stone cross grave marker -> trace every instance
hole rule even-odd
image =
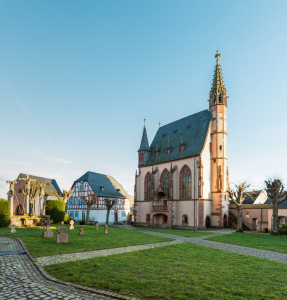
[[[98,230],[98,222],[95,222],[95,229]]]
[[[10,232],[12,233],[16,233],[15,227],[17,226],[13,224],[10,226],[11,230]]]
[[[56,237],[56,244],[65,243],[69,242],[68,241],[68,234],[66,234],[66,233],[68,229],[67,227],[58,227],[57,230],[58,234],[59,233]]]
[[[44,224],[46,224],[46,230],[42,233],[42,237],[46,238],[47,237],[53,237],[53,233],[50,229],[50,226],[53,222],[53,220],[50,220],[50,216],[48,216],[47,219],[44,220]]]
[[[104,234],[108,234],[108,227],[109,226],[105,225]]]
[[[79,230],[79,235],[84,235],[84,227],[80,227]]]
[[[68,223],[70,224],[69,230],[74,230],[74,226],[73,226],[74,224],[74,220],[72,220]]]

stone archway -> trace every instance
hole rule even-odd
[[[228,226],[228,220],[226,214],[224,214],[223,221],[223,228],[227,228]]]
[[[22,205],[20,203],[17,207],[16,211],[16,215],[24,215],[24,209]]]
[[[160,213],[159,214],[155,214],[153,217],[153,227],[157,227],[161,228],[160,227],[164,228],[168,226],[168,216],[166,214]]]

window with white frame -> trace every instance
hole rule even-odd
[[[122,217],[126,217],[126,211],[122,211]]]

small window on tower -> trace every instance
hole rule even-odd
[[[167,148],[167,155],[170,154],[170,148]]]
[[[222,146],[220,144],[219,149],[222,150]]]
[[[216,95],[214,95],[214,104],[216,104]]]
[[[219,103],[223,104],[222,103],[222,97],[220,95],[219,99]]]
[[[180,146],[180,151],[183,151],[184,147],[184,145],[182,143]]]

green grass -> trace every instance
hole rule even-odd
[[[94,226],[84,226],[84,235],[79,237],[79,225],[76,225],[74,230],[70,231],[68,229],[69,242],[65,244],[56,244],[56,235],[58,234],[55,227],[51,229],[54,233],[54,238],[42,238],[42,233],[45,229],[33,228],[16,228],[16,233],[10,233],[10,228],[0,228],[0,235],[14,236],[22,240],[30,253],[34,257],[47,256],[59,254],[81,252],[95,250],[121,247],[154,243],[170,241],[171,239],[129,230],[120,228],[109,227],[109,233],[104,235],[104,226],[99,226],[99,231],[96,231]]]
[[[161,233],[176,235],[186,237],[197,237],[201,236],[210,235],[214,233],[212,232],[195,232],[191,229],[157,229],[151,228],[137,227],[140,229],[149,231],[153,231]]]
[[[211,240],[213,241],[242,246],[255,248],[260,249],[267,250],[284,253],[287,253],[287,236],[272,236],[269,234],[258,234],[252,233],[233,233],[231,234],[221,235],[213,237],[208,238],[207,240]]]
[[[287,299],[287,264],[211,248],[188,243],[175,245],[123,254],[46,266],[45,269],[53,276],[63,280],[98,289],[112,291],[123,295],[127,295],[145,299],[246,299]]]

